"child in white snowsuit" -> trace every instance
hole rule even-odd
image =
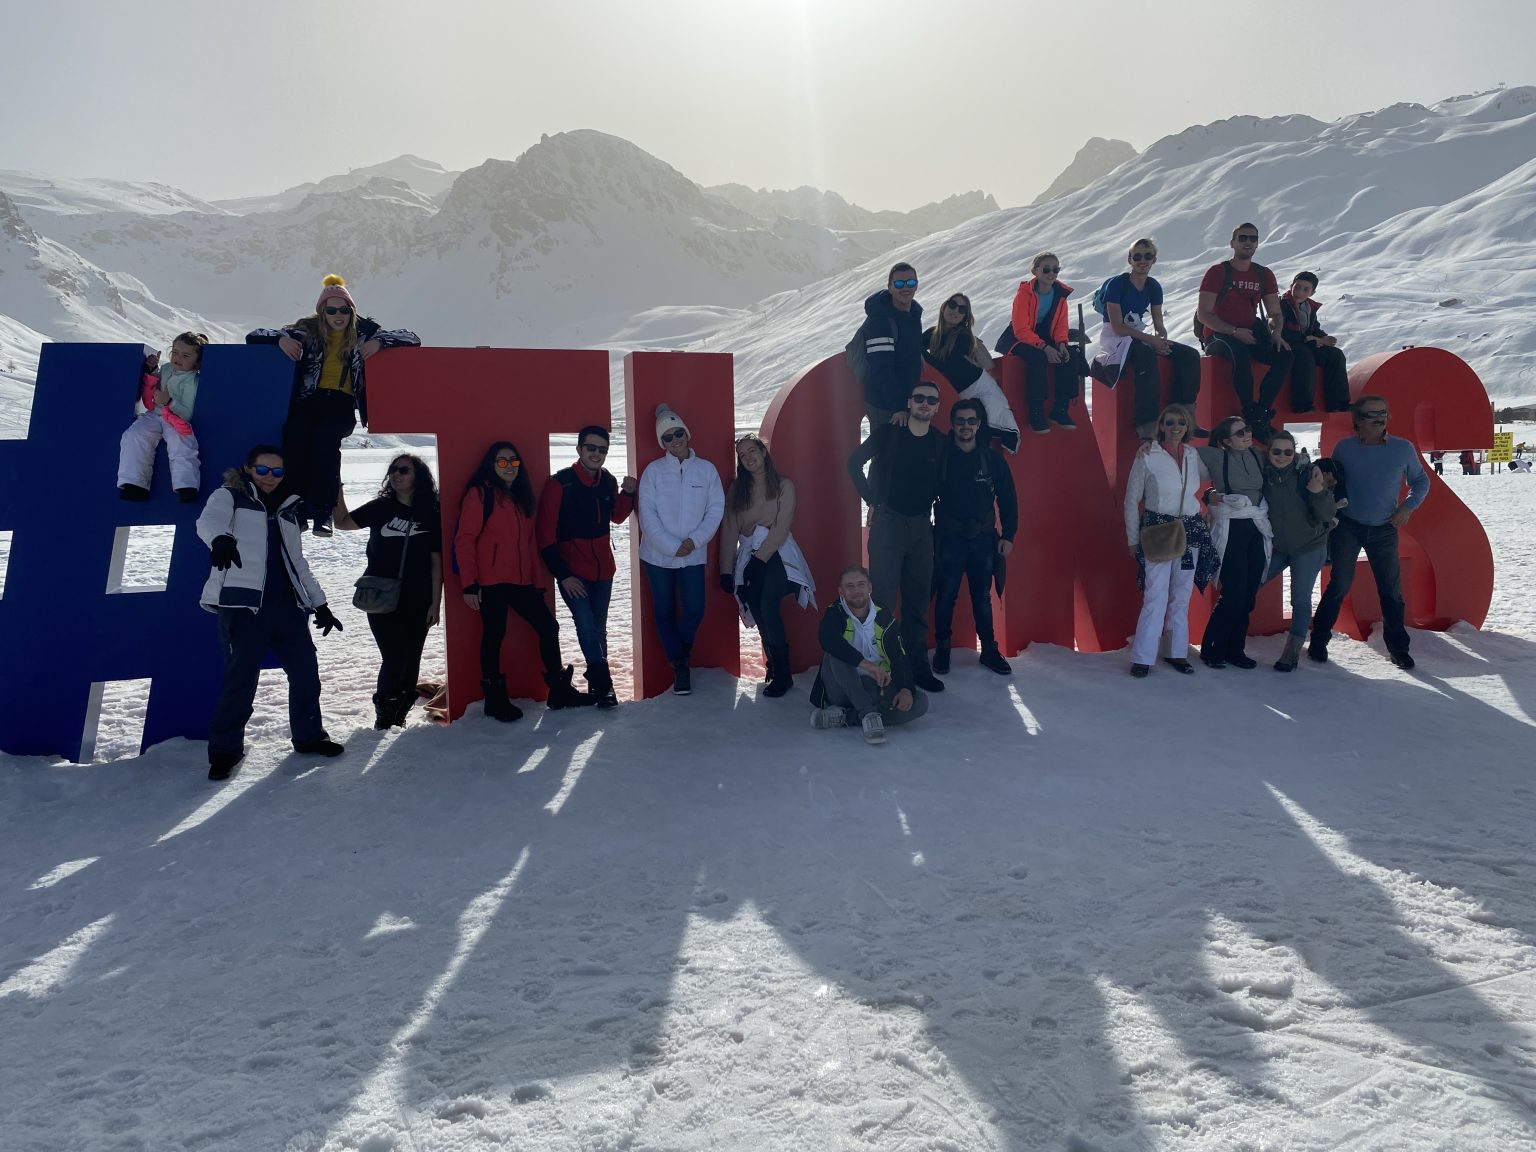
[[[172,342],[169,365],[160,364],[158,353],[146,357],[138,401],[144,409],[121,436],[118,475],[119,495],[123,500],[148,501],[156,451],[161,439],[165,442],[173,486],[183,503],[195,503],[199,499],[200,467],[197,441],[189,422],[196,400],[202,352],[209,338],[201,333],[183,332]]]

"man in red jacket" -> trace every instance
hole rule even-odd
[[[626,475],[621,483],[604,467],[610,440],[607,429],[594,425],[583,428],[578,438],[578,460],[573,466],[557,471],[543,487],[537,511],[536,538],[545,563],[558,582],[560,593],[569,608],[587,667],[585,676],[599,707],[610,708],[618,704],[607,660],[607,616],[616,566],[610,538],[610,524],[622,523],[633,511],[637,480]]]

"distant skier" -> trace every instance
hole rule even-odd
[[[120,499],[143,502],[149,499],[155,455],[160,441],[164,440],[174,488],[182,503],[193,503],[199,498],[200,480],[199,446],[190,423],[198,390],[202,353],[210,339],[202,333],[183,332],[172,342],[169,364],[161,364],[158,352],[145,358],[137,399],[143,410],[121,435],[118,480]]]
[[[365,426],[368,420],[364,362],[384,348],[420,345],[419,337],[407,330],[384,331],[374,320],[357,315],[354,300],[341,276],[326,275],[313,314],[283,328],[253,330],[245,337],[248,344],[276,344],[296,365],[292,397],[283,433],[285,458],[292,467],[291,488],[300,495],[316,536],[331,536],[331,517],[340,483],[340,442],[356,428],[355,408]]]

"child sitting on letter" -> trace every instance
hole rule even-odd
[[[144,362],[139,398],[144,410],[121,435],[118,477],[120,499],[132,501],[148,501],[156,449],[164,438],[174,487],[183,504],[195,502],[199,499],[200,473],[198,445],[190,423],[197,392],[202,351],[209,341],[206,334],[185,332],[175,338],[171,347],[169,365],[160,364],[158,352],[150,354]]]

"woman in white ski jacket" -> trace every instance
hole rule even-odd
[[[704,611],[707,546],[719,528],[724,512],[724,492],[715,467],[691,451],[689,431],[680,417],[664,403],[656,411],[656,435],[666,454],[646,467],[640,481],[637,503],[641,533],[640,560],[652,593],[656,625],[675,676],[673,693],[686,696],[691,690],[689,654]]]
[[[1125,494],[1124,514],[1129,552],[1138,560],[1143,601],[1132,649],[1132,676],[1145,677],[1156,660],[1163,633],[1169,636],[1167,663],[1181,673],[1193,673],[1188,657],[1188,608],[1194,586],[1205,587],[1218,565],[1202,516],[1197,491],[1210,477],[1193,446],[1185,443],[1195,419],[1183,405],[1170,404],[1158,415],[1156,441],[1137,452]],[[1162,561],[1149,561],[1141,549],[1141,528],[1178,519],[1184,523],[1187,547],[1182,556]]]
[[[198,535],[210,548],[213,567],[199,602],[218,617],[219,638],[223,654],[223,683],[209,728],[209,779],[225,779],[244,756],[244,728],[251,715],[262,661],[269,649],[277,656],[289,683],[289,717],[292,742],[297,752],[334,756],[344,749],[323,730],[320,708],[320,682],[314,646],[306,626],[309,613],[324,636],[341,628],[302,555],[299,496],[285,491],[283,457],[275,446],[258,445],[248,453],[244,467],[226,472],[224,485],[212,494],[196,524]]]

